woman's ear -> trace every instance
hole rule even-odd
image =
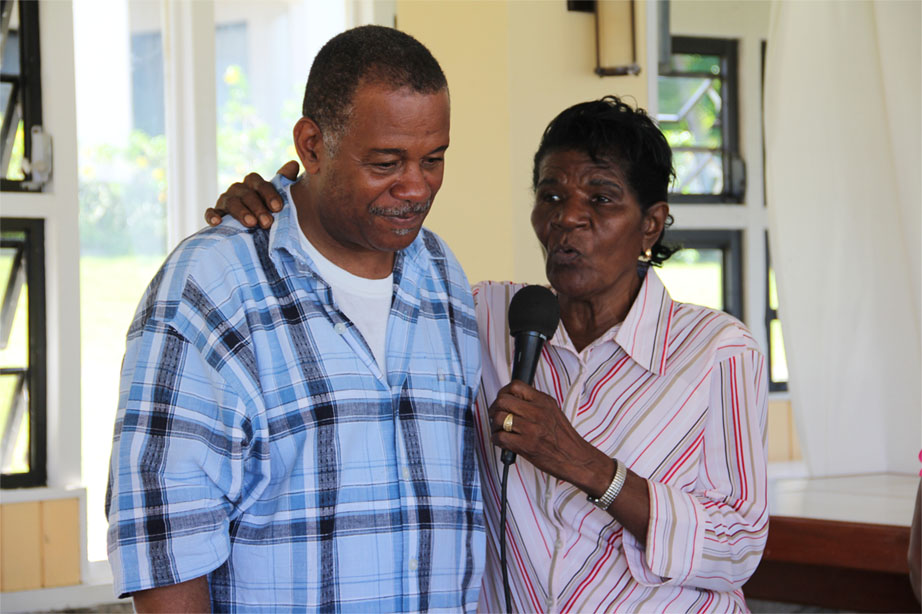
[[[293,138],[295,149],[307,174],[314,175],[320,171],[324,159],[328,157],[328,153],[323,142],[323,136],[319,126],[311,118],[301,117],[296,123],[293,130]]]
[[[652,247],[663,231],[669,214],[669,206],[667,202],[662,201],[654,204],[645,212],[643,223],[643,244],[645,249]]]

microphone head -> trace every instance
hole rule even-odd
[[[529,285],[522,288],[515,294],[510,302],[508,313],[508,320],[511,336],[522,332],[531,331],[538,332],[548,340],[552,338],[558,326],[560,317],[557,297],[547,288],[537,285]]]

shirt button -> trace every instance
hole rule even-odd
[[[551,497],[551,492],[548,490],[546,490],[544,494],[544,499],[545,501],[549,501]]]
[[[439,370],[437,374],[437,377],[439,381],[444,381],[446,376],[445,372],[441,370]]]
[[[558,539],[555,542],[555,547],[556,549],[560,549],[563,545],[562,540]]]
[[[418,567],[418,562],[416,558],[411,558],[409,562],[409,568],[411,571],[415,571]]]
[[[409,479],[410,477],[410,472],[408,467],[404,466],[402,472],[403,478],[405,479]]]
[[[342,335],[346,333],[347,327],[344,323],[340,322],[341,323],[337,323],[334,327],[334,331],[338,334]]]
[[[554,604],[554,599],[549,597],[546,601],[546,609],[551,610]]]

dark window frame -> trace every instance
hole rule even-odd
[[[788,381],[776,381],[773,376],[772,367],[772,346],[771,323],[775,320],[781,321],[778,311],[771,307],[770,294],[770,279],[771,261],[767,233],[766,231],[765,245],[766,255],[765,286],[765,310],[766,350],[766,356],[768,361],[769,389],[770,392],[788,392]]]
[[[31,218],[12,218],[4,217],[0,220],[3,230],[26,231],[27,237],[24,253],[26,261],[26,281],[28,285],[28,309],[29,365],[24,377],[29,390],[29,472],[0,475],[0,488],[4,489],[45,486],[47,482],[47,366],[45,283],[44,220]],[[6,240],[2,246],[7,246]]]
[[[722,296],[724,311],[743,321],[743,231],[731,229],[683,229],[668,231],[665,238],[666,243],[684,248],[701,249],[719,249],[723,255]]]
[[[39,1],[1,0],[4,12],[14,2],[18,2],[19,20],[20,69],[18,75],[1,74],[2,82],[13,83],[13,96],[20,89],[22,98],[22,118],[24,133],[24,159],[32,159],[32,145],[31,140],[32,128],[43,126],[42,107],[40,48],[39,15]],[[8,169],[4,168],[0,180],[0,191],[23,192],[40,192],[42,188],[31,184],[32,173],[25,173],[25,180],[13,180],[4,178]],[[10,121],[4,123],[6,130],[16,130],[18,126],[12,126]],[[13,138],[7,134],[3,134],[1,143],[5,144],[7,138]]]
[[[672,36],[672,54],[683,54],[718,55],[721,59],[721,71],[720,76],[723,82],[721,117],[721,127],[723,135],[721,148],[724,179],[722,194],[682,194],[670,192],[668,198],[670,203],[681,204],[740,204],[745,202],[746,184],[746,175],[740,148],[739,135],[739,43],[738,39],[682,36]],[[664,72],[660,70],[659,77],[680,76],[705,76],[689,72]],[[715,76],[708,73],[708,77]]]

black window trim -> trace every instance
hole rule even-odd
[[[9,2],[18,2],[19,14],[20,75],[2,75],[2,81],[13,83],[13,90],[20,89],[22,94],[22,118],[24,130],[24,159],[31,159],[32,151],[31,135],[33,128],[43,126],[42,107],[40,48],[39,17],[39,1],[1,0],[5,6]],[[11,180],[5,178],[7,168],[1,170],[4,177],[0,177],[0,191],[23,192],[40,192],[42,187],[28,184],[32,178],[31,173],[25,173],[25,180]],[[8,129],[17,129],[12,126],[7,126]]]
[[[739,40],[730,38],[679,36],[672,36],[672,53],[712,55],[719,55],[721,59],[721,77],[724,82],[722,117],[723,143],[722,149],[723,155],[724,187],[722,194],[681,194],[670,192],[668,198],[670,203],[681,204],[740,204],[745,202],[745,173],[742,163],[739,138]],[[739,193],[735,193],[732,187],[738,182],[742,183]],[[679,73],[693,77],[695,73]],[[673,74],[660,72],[663,77]],[[701,76],[714,77],[709,73]]]
[[[29,388],[29,421],[30,426],[29,471],[24,473],[0,475],[0,489],[46,486],[47,480],[47,363],[45,285],[44,219],[2,217],[0,221],[3,231],[16,230],[25,231],[28,237],[24,255],[27,263],[26,276],[28,287],[28,311],[29,365],[25,375]]]
[[[681,230],[669,230],[665,238],[666,243],[694,249],[720,249],[723,255],[722,299],[725,311],[743,321],[743,256],[742,251],[743,231],[731,229],[683,229]]]
[[[773,309],[770,302],[770,277],[771,263],[767,232],[766,231],[765,242],[766,261],[765,280],[765,323],[764,323],[766,334],[766,356],[768,361],[769,387],[769,392],[788,392],[788,381],[778,381],[774,380],[772,370],[772,348],[771,325],[772,321],[776,320],[781,321],[777,310]]]

